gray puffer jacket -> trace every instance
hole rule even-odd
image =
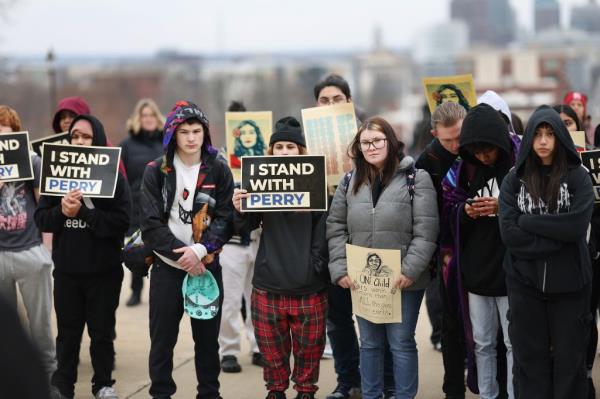
[[[346,252],[345,243],[371,248],[384,249],[400,249],[402,257],[402,274],[416,282],[408,290],[425,289],[430,278],[427,268],[435,250],[439,227],[436,193],[430,177],[426,171],[417,169],[415,177],[415,189],[412,204],[407,184],[406,171],[413,165],[413,159],[406,155],[400,163],[396,174],[388,186],[384,188],[375,207],[373,207],[371,186],[365,183],[355,196],[352,192],[355,178],[353,173],[347,188],[342,181],[336,190],[327,221],[327,238],[329,242],[330,261],[329,266],[332,281],[334,285],[339,279],[347,274]]]

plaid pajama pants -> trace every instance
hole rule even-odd
[[[325,327],[327,307],[327,295],[325,291],[313,294],[301,296],[292,296],[269,293],[262,290],[254,289],[252,293],[252,317],[257,344],[266,362],[263,372],[267,390],[272,391],[286,391],[289,386],[290,372],[289,358],[293,349],[294,358],[294,369],[290,379],[295,382],[294,389],[299,392],[316,392],[319,373],[320,361],[325,345]]]

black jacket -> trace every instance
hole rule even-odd
[[[53,247],[52,256],[56,270],[60,272],[75,274],[92,273],[106,273],[121,267],[121,251],[125,233],[129,226],[129,218],[131,203],[129,188],[125,179],[119,172],[114,198],[92,198],[93,209],[88,208],[83,201],[79,212],[75,218],[68,218],[61,212],[61,197],[42,195],[37,209],[34,215],[36,223],[41,231],[53,233]],[[92,146],[106,146],[106,138],[102,124],[95,118],[88,115],[79,115],[73,122],[72,127],[77,120],[82,119],[88,120],[92,124],[94,136]]]
[[[418,169],[423,169],[428,172],[431,177],[435,189],[436,189],[438,204],[438,210],[442,210],[442,187],[441,183],[446,174],[457,158],[457,155],[453,154],[445,149],[441,144],[437,138],[435,138],[426,146],[423,152],[416,161],[415,166]]]
[[[258,252],[256,257],[253,281],[253,287],[272,293],[287,295],[305,295],[314,293],[324,290],[328,280],[324,277],[324,273],[327,269],[327,242],[325,238],[325,230],[326,214],[322,212],[287,212],[274,212],[235,214],[236,228],[241,231],[251,231],[262,224],[262,232]]]
[[[513,162],[513,150],[507,125],[493,108],[485,104],[480,104],[470,110],[463,122],[460,139],[459,152],[463,163],[458,184],[467,194],[468,198],[493,196],[497,198],[499,194],[499,187]],[[497,216],[472,218],[462,209],[460,216],[462,249],[460,255],[461,270],[465,288],[470,292],[485,296],[506,296],[505,274],[502,267],[505,251],[501,238]],[[498,150],[498,158],[494,166],[486,166],[467,150],[468,146],[474,143],[484,143],[496,146]]]
[[[528,123],[517,162],[515,166],[506,177],[502,186],[500,200],[500,226],[503,240],[507,248],[504,267],[508,276],[546,293],[561,293],[578,291],[591,281],[591,264],[586,241],[586,235],[592,214],[594,198],[591,180],[576,151],[572,139],[557,113],[547,106],[542,106],[535,111]],[[542,123],[547,123],[551,125],[557,138],[556,145],[561,145],[567,151],[568,172],[562,180],[568,190],[568,206],[559,208],[559,214],[530,214],[524,211],[523,193],[527,191],[525,184],[521,178],[526,160],[531,151],[535,130]]]
[[[149,132],[141,130],[136,134],[130,131],[130,136],[121,143],[122,152],[121,157],[126,170],[132,198],[132,204],[140,204],[140,192],[144,171],[147,164],[163,154],[162,143],[162,131]],[[139,227],[139,218],[140,210],[139,206],[133,206],[130,221],[130,233]]]
[[[145,170],[141,190],[141,199],[140,204],[142,216],[140,222],[143,241],[149,248],[172,260],[177,260],[180,255],[174,254],[173,249],[188,246],[175,237],[168,226],[169,213],[174,201],[176,186],[176,171],[172,163],[172,158],[168,162],[167,157],[173,158],[173,153],[169,153],[149,163]],[[208,147],[207,151],[203,151],[200,172],[206,175],[201,186],[196,188],[194,205],[192,211],[195,216],[201,207],[208,201],[208,216],[210,220],[210,225],[203,233],[200,241],[206,248],[209,254],[219,250],[231,237],[233,233],[232,217],[233,213],[232,197],[234,184],[231,172],[224,160],[218,158],[217,153],[212,147]],[[218,257],[207,267],[212,268],[219,267]]]

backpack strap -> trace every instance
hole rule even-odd
[[[415,191],[415,183],[416,169],[413,163],[406,171],[407,186],[411,202],[412,203],[414,197]]]

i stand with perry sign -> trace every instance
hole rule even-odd
[[[18,132],[14,133],[0,134],[0,181],[5,182],[29,180],[34,180],[33,169],[29,150],[30,146],[29,141],[28,132]]]
[[[62,196],[75,189],[79,189],[85,197],[108,198],[113,198],[117,181],[118,167],[121,149],[110,147],[80,146],[45,143],[42,147],[42,170],[40,182],[40,193],[44,195]]]

